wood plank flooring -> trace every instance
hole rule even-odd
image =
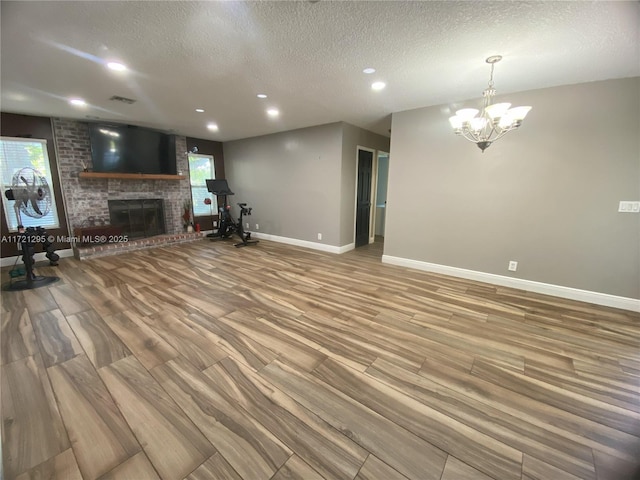
[[[640,314],[535,294],[382,264],[380,242],[339,256],[265,241],[252,248],[235,249],[231,243],[202,241],[84,261],[63,258],[58,267],[40,267],[38,274],[59,275],[61,282],[28,292],[2,292],[0,354],[3,478],[7,479],[161,480],[640,480]]]

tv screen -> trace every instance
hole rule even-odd
[[[125,125],[89,124],[93,171],[98,172],[129,173],[160,174],[176,174],[175,140],[173,136],[156,131],[140,127]]]

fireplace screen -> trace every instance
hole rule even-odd
[[[165,233],[163,203],[163,199],[139,199],[135,200],[108,200],[110,220],[111,225],[122,227],[122,234],[132,238],[148,237]]]

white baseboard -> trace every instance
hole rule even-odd
[[[472,280],[508,287],[574,300],[638,312],[640,312],[640,299],[636,299],[589,291],[528,280],[487,273],[431,263],[387,255],[383,255],[382,262],[395,265]]]
[[[0,267],[5,267],[12,266],[17,263],[18,264],[22,264],[22,255],[17,256],[0,258]],[[57,250],[56,252],[61,258],[72,257],[74,256],[72,249],[65,249],[63,250]],[[37,262],[42,261],[49,261],[46,257],[44,252],[37,252],[34,256],[34,260]]]
[[[355,243],[352,243],[339,247],[338,246],[340,255],[341,254],[355,249]]]
[[[344,253],[355,248],[355,244],[350,244],[340,247],[314,242],[297,239],[293,238],[277,236],[258,232],[251,232],[252,238],[262,239],[276,242],[313,249],[331,253],[339,254]]]

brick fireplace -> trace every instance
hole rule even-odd
[[[58,154],[58,163],[66,211],[72,231],[77,228],[87,227],[91,224],[110,224],[109,201],[122,200],[145,200],[160,199],[163,203],[163,217],[166,234],[179,234],[183,232],[182,216],[182,204],[191,197],[188,175],[188,165],[186,137],[176,135],[177,170],[187,173],[187,179],[181,180],[118,179],[108,178],[93,179],[79,178],[78,174],[83,170],[83,163],[91,169],[91,152],[88,127],[86,123],[73,120],[54,118],[53,122]]]
[[[94,226],[110,225],[112,220],[109,209],[109,202],[142,202],[159,201],[162,206],[161,218],[156,218],[156,224],[163,224],[165,235],[152,236],[150,231],[142,235],[135,235],[129,245],[90,245],[76,246],[76,257],[85,258],[150,247],[198,239],[201,235],[185,234],[182,221],[183,203],[191,198],[188,171],[187,143],[185,136],[176,136],[177,171],[185,172],[187,179],[177,180],[93,178],[80,178],[79,173],[83,171],[83,164],[91,168],[91,151],[88,126],[83,122],[67,119],[53,118],[53,124],[56,141],[58,165],[67,216],[72,231]]]
[[[164,234],[165,230],[163,208],[163,199],[133,199],[131,200],[108,200],[108,207],[109,211],[110,225],[118,228],[122,235],[128,238],[141,238]]]

